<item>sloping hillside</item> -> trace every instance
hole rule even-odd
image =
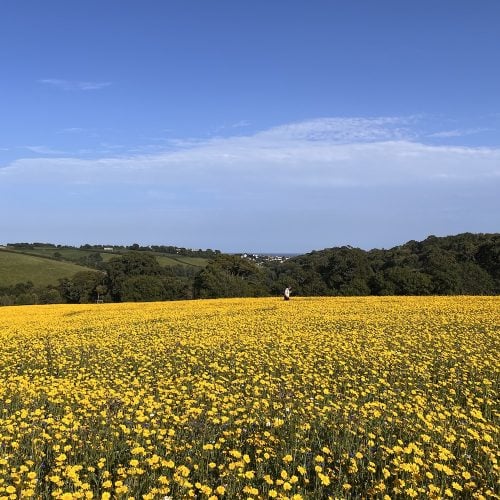
[[[60,262],[52,259],[23,254],[22,253],[1,249],[0,252],[0,286],[9,286],[17,283],[30,281],[37,286],[44,286],[52,284],[57,284],[59,278],[70,277],[80,271],[87,271],[92,269],[67,262]]]
[[[82,266],[91,265],[88,260],[96,261],[92,257],[96,257],[102,262],[107,262],[112,259],[125,254],[131,250],[125,249],[110,251],[91,250],[72,247],[62,247],[29,245],[25,248],[21,247],[14,248],[8,247],[9,251],[44,257],[60,261],[64,261],[76,264]],[[151,251],[144,252],[153,256],[161,266],[176,266],[180,265],[189,267],[202,268],[206,266],[208,262],[207,258],[182,255]]]

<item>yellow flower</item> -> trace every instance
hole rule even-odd
[[[0,397],[5,412],[1,414],[0,499],[36,498],[43,489],[52,490],[52,498],[97,498],[106,493],[121,500],[211,497],[266,497],[270,487],[279,497],[319,497],[324,491],[341,497],[400,496],[435,497],[489,496],[492,470],[496,472],[498,425],[492,413],[483,409],[493,407],[498,332],[494,320],[499,297],[299,297],[285,308],[275,297],[152,303],[80,304],[0,308]],[[405,437],[393,438],[396,428],[409,430]],[[335,427],[339,432],[325,434],[325,425]],[[341,484],[332,488],[334,470]]]
[[[209,496],[210,496],[212,492],[212,488],[207,485],[202,485],[200,489],[200,490],[204,495]]]
[[[320,473],[318,475],[319,479],[320,477],[321,483],[322,485],[327,486],[330,484],[330,479],[327,475]],[[345,489],[347,489],[346,487]]]
[[[259,494],[259,490],[256,488],[248,485],[243,488],[243,492],[244,492],[251,495],[257,495]]]

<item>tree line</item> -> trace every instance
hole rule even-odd
[[[335,248],[314,252],[292,259],[273,269],[273,281],[283,285],[288,282],[300,295],[449,295],[462,294],[473,295],[498,294],[500,290],[500,234],[477,234],[465,233],[455,236],[441,237],[431,236],[423,241],[410,241],[403,245],[387,250],[376,249],[368,251],[350,247]]]
[[[78,272],[73,277],[62,279],[57,286],[38,288],[31,283],[22,283],[9,287],[0,287],[0,305],[67,302],[71,303],[180,300],[203,298],[248,297],[280,295],[287,286],[292,286],[294,295],[315,296],[384,295],[492,295],[500,293],[500,234],[479,234],[466,233],[455,236],[441,237],[430,236],[422,242],[412,241],[391,249],[375,249],[367,251],[347,246],[315,251],[280,262],[253,262],[238,255],[231,255],[214,252],[207,266],[201,270],[185,266],[161,266],[151,253],[151,247],[133,249],[104,263],[98,254],[88,256],[86,263],[95,270]]]

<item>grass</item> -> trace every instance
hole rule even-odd
[[[93,250],[86,250],[74,248],[64,248],[42,247],[37,247],[33,248],[28,248],[15,251],[21,252],[25,254],[38,255],[49,258],[55,258],[54,255],[56,253],[60,254],[62,259],[75,261],[83,257],[86,257],[92,254],[99,253],[105,262],[118,255],[111,252],[97,252]]]
[[[33,255],[29,255],[18,252],[6,250],[0,250],[0,286],[9,286],[21,282],[31,281],[37,286],[45,286],[58,283],[59,278],[71,277],[76,273],[80,271],[87,271],[93,269],[67,262],[63,262],[40,256]]]
[[[117,251],[113,252],[105,251],[99,252],[95,250],[87,250],[75,248],[36,247],[19,250],[11,250],[19,253],[42,256],[53,259],[55,253],[60,254],[62,260],[77,261],[82,258],[96,253],[100,254],[104,262],[108,262],[113,258],[123,255],[127,251]],[[176,254],[165,254],[154,252],[146,252],[150,255],[154,256],[161,266],[173,266],[180,265],[192,267],[197,267],[201,268],[207,265],[208,260],[204,258],[196,257],[181,256]]]
[[[154,256],[161,266],[172,266],[179,265],[188,266],[192,267],[192,266],[201,268],[207,266],[208,260],[203,258],[182,256],[166,254],[151,254]]]

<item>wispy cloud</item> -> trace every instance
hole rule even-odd
[[[57,150],[46,146],[40,145],[36,145],[38,146],[25,146],[24,149],[26,149],[34,153],[36,153],[42,155],[50,156],[51,155],[64,155],[68,153],[63,151]]]
[[[62,134],[76,134],[81,133],[86,131],[86,129],[79,127],[68,127],[58,131],[57,133]]]
[[[75,90],[87,91],[90,90],[99,90],[108,87],[113,83],[109,82],[103,82],[81,81],[73,81],[61,79],[52,79],[39,79],[39,83],[55,87],[66,91]]]
[[[243,129],[249,127],[251,124],[251,122],[247,120],[240,120],[234,123],[219,125],[213,128],[209,133],[210,136],[216,136],[222,133],[225,135],[236,133],[235,132],[236,129]]]
[[[138,149],[135,155],[108,144],[109,156],[90,159],[52,154],[36,158],[21,158],[0,169],[0,210],[12,210],[7,200],[23,199],[22,208],[27,212],[23,220],[9,219],[10,234],[20,234],[18,227],[30,226],[30,235],[48,234],[47,225],[53,224],[53,235],[75,226],[79,238],[96,239],[96,220],[104,239],[114,234],[117,241],[123,238],[124,226],[134,240],[159,241],[166,234],[174,234],[178,243],[226,248],[253,249],[257,245],[270,250],[322,248],[337,242],[373,246],[436,234],[448,234],[466,231],[496,231],[499,226],[500,200],[497,195],[500,184],[500,148],[489,148],[428,144],[414,132],[413,118],[376,117],[372,118],[324,118],[282,125],[250,135],[169,141],[168,149],[154,152]],[[31,150],[48,153],[48,149],[32,145]],[[33,213],[43,222],[35,224]],[[288,221],[293,221],[293,232],[289,228]]]
[[[416,139],[410,127],[413,118],[389,117],[370,118],[323,118],[278,126],[252,135],[171,141],[168,150],[156,151],[152,148],[136,148],[132,154],[120,145],[104,145],[107,154],[115,156],[92,159],[71,158],[33,159],[19,159],[3,170],[4,179],[9,176],[50,181],[56,176],[59,182],[80,182],[85,179],[92,183],[139,184],[159,184],[170,190],[174,184],[191,187],[195,190],[205,186],[211,186],[218,191],[245,192],[271,186],[281,191],[287,186],[355,186],[410,185],[415,182],[437,182],[457,180],[475,180],[500,176],[500,149],[426,144]],[[29,146],[30,150],[39,154],[59,156],[65,153],[42,146]]]
[[[251,125],[251,122],[248,120],[241,120],[237,122],[232,124],[231,127],[232,128],[243,128],[247,127]]]
[[[457,129],[441,131],[437,132],[427,135],[427,137],[436,138],[448,138],[461,137],[478,134],[484,132],[492,130],[488,128],[468,128],[466,129]]]
[[[321,118],[294,123],[278,126],[260,133],[259,136],[290,141],[300,140],[305,141],[315,141],[333,143],[370,142],[391,140],[412,139],[415,135],[410,125],[416,121],[418,117],[410,116],[408,117],[377,117],[369,118],[349,117]]]

